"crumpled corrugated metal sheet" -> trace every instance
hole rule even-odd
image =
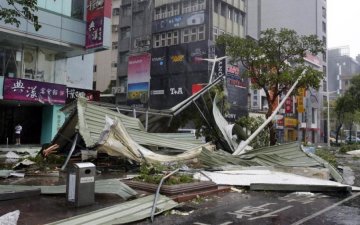
[[[132,138],[123,124],[118,119],[112,120],[108,117],[106,120],[108,124],[105,126],[109,128],[104,132],[99,141],[99,145],[97,146],[97,150],[105,152],[113,156],[120,156],[128,158],[134,160],[138,162],[144,161],[159,162],[170,162],[186,160],[192,159],[199,155],[203,147],[208,145],[207,144],[197,145],[180,154],[172,156],[157,154],[146,148],[142,146],[138,143]],[[161,142],[158,142],[158,146],[168,146],[176,149],[176,141],[166,139]]]
[[[152,205],[153,205],[154,195],[150,195],[145,197],[123,203],[88,213],[66,219],[48,224],[51,225],[78,225],[82,224],[91,225],[102,225],[123,224],[141,220],[150,217]],[[155,215],[159,214],[163,212],[171,209],[179,205],[177,203],[166,196],[160,195],[157,202]]]

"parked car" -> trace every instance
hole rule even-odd
[[[350,140],[350,136],[347,136],[345,139],[346,142],[360,142],[360,138],[355,136],[351,136],[351,138]]]

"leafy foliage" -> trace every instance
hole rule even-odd
[[[278,31],[275,29],[269,29],[262,32],[258,41],[248,38],[243,38],[226,35],[222,35],[217,39],[217,44],[225,47],[227,55],[231,57],[233,62],[241,62],[246,70],[246,74],[251,80],[253,89],[264,89],[269,106],[267,114],[267,118],[271,115],[277,103],[278,97],[286,93],[299,77],[305,69],[306,73],[299,83],[293,94],[297,93],[298,88],[311,88],[318,89],[323,78],[323,73],[314,69],[306,64],[304,57],[308,54],[316,55],[324,52],[324,43],[314,35],[304,36],[300,36],[293,30],[283,28]],[[270,133],[271,144],[276,144],[275,134],[275,130],[271,121],[268,126]]]
[[[255,132],[258,127],[262,124],[264,123],[264,119],[260,117],[255,117],[257,118],[251,117],[242,117],[236,121],[236,124],[240,126],[240,127],[244,127],[245,129],[251,133]],[[256,149],[257,148],[265,147],[269,145],[270,138],[269,134],[266,130],[262,130],[257,136],[249,145]]]
[[[169,171],[175,170],[175,168],[173,167],[168,167],[164,165],[160,164],[145,164],[145,163],[140,166],[140,175],[134,179],[136,180],[148,183],[157,184],[159,184],[164,175],[164,172]],[[169,185],[173,185],[185,183],[189,183],[193,182],[193,177],[187,174],[175,174],[167,178],[164,182],[164,184]]]
[[[3,20],[5,23],[15,25],[19,28],[20,22],[19,18],[23,18],[32,23],[36,31],[38,31],[41,27],[41,26],[38,21],[38,17],[35,13],[38,9],[37,4],[37,0],[6,0],[6,4],[4,0],[0,2],[0,20]]]
[[[340,148],[339,152],[345,154],[346,152],[360,149],[360,144],[346,144],[348,145],[344,145]]]
[[[331,153],[331,152],[326,149],[316,149],[315,154],[328,162],[336,168],[337,166],[337,161],[335,155]]]

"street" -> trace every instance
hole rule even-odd
[[[305,224],[318,225],[324,224],[329,225],[360,225],[360,193],[355,193],[349,195],[322,193],[287,193],[265,192],[243,192],[245,193],[230,192],[208,198],[193,201],[189,204],[185,204],[179,211],[184,213],[194,211],[188,215],[162,215],[155,217],[153,225],[168,224],[183,224],[206,225],[255,224],[259,224],[264,225],[268,224],[289,225]],[[150,220],[137,223],[131,223],[139,225],[151,224]]]

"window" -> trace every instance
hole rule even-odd
[[[325,34],[326,32],[326,23],[324,22],[322,22],[322,29]]]
[[[124,52],[119,52],[119,62],[122,63],[126,63],[128,61],[128,57],[129,53],[128,51]]]
[[[228,10],[228,19],[231,20],[233,19],[233,11],[230,7]]]
[[[121,28],[120,31],[120,39],[130,38],[130,27],[123,27],[125,28]]]
[[[213,29],[213,40],[216,40],[218,36],[218,30],[215,26]]]
[[[112,32],[116,33],[118,30],[118,25],[112,25]]]
[[[316,117],[316,109],[314,108],[312,108],[312,123],[315,123]]]
[[[113,68],[116,68],[117,67],[117,63],[113,61],[111,64],[112,69]]]
[[[205,27],[203,26],[200,26],[196,27],[186,28],[182,30],[182,43],[195,42],[195,41],[204,40],[205,38]]]
[[[324,7],[322,7],[322,14],[323,18],[325,18],[326,20],[327,14],[326,16],[327,12],[326,14],[326,8]]]
[[[239,23],[239,15],[240,13],[236,10],[234,10],[233,16],[233,20],[235,23]]]
[[[96,81],[93,81],[92,89],[95,90],[96,90]]]
[[[93,72],[97,72],[97,65],[93,65]]]
[[[190,0],[184,0],[182,6],[182,12],[184,13],[191,12]]]
[[[122,7],[123,9],[123,15],[126,16],[131,16],[132,12],[131,9],[131,5],[127,5]]]
[[[120,9],[118,8],[113,8],[112,15],[114,16],[118,16],[120,13]]]
[[[117,49],[118,47],[118,42],[112,42],[112,49]]]
[[[153,37],[153,47],[155,48],[169,46],[178,44],[178,31],[173,31],[169,32],[166,32],[158,34],[155,34]]]
[[[323,61],[326,62],[327,58],[326,53],[325,51],[322,55],[323,57]]]
[[[214,3],[214,12],[218,14],[219,12],[219,0],[215,0]]]
[[[221,3],[221,16],[226,17],[226,4],[222,2]]]
[[[322,84],[323,90],[325,92],[327,92],[327,82],[324,78],[323,82],[323,86]]]

